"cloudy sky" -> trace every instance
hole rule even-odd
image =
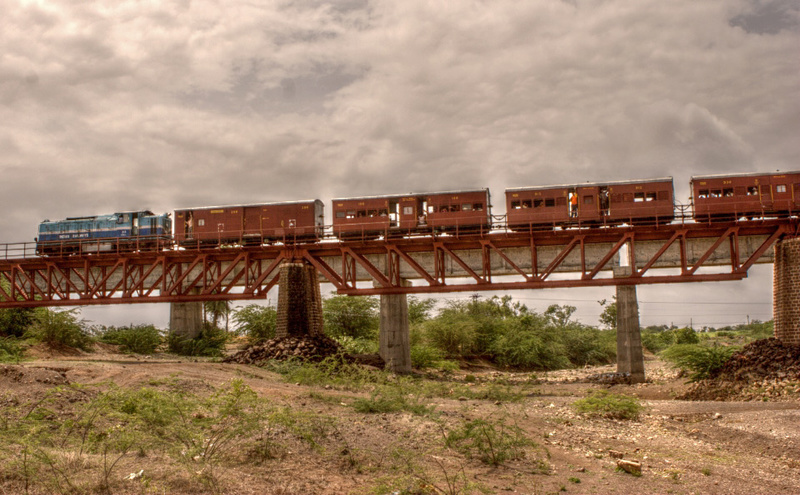
[[[469,187],[491,187],[496,213],[502,213],[504,188],[554,183],[674,176],[678,200],[687,202],[690,175],[798,169],[800,150],[800,0],[607,0],[603,1],[511,0],[435,2],[417,0],[267,1],[0,1],[0,241],[31,241],[41,220],[143,208],[164,212],[187,206],[334,197]],[[759,318],[770,317],[771,271],[763,266],[746,283],[642,288],[642,301],[708,301],[696,318],[733,302],[761,302]],[[596,293],[541,291],[519,295],[533,306],[572,299],[596,310]],[[93,310],[103,318],[122,313],[131,319],[148,306]],[[678,311],[643,305],[643,323],[665,319],[647,316]],[[724,324],[736,306],[706,321]]]

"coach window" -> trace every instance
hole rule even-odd
[[[386,209],[380,209],[379,214],[379,216],[384,217],[388,216],[388,210]]]
[[[356,218],[356,211],[354,210],[347,210],[347,217],[345,218],[351,219]]]
[[[449,212],[449,208],[448,205],[442,205],[439,211],[442,212]]]
[[[709,196],[709,190],[707,189],[700,189],[698,193],[698,198],[708,198]]]
[[[197,225],[201,227],[205,225],[204,219],[200,218],[202,219],[198,219]]]
[[[710,196],[714,198],[721,197],[722,197],[722,190],[720,189],[718,190],[711,190],[710,192]]]
[[[645,196],[645,200],[649,202],[650,201],[655,201],[657,198],[657,193],[655,192],[647,192]]]
[[[644,193],[635,193],[634,196],[634,202],[642,202],[645,200],[645,196]]]
[[[450,211],[452,212],[456,212],[460,211],[460,206],[459,204],[455,204],[450,206]]]
[[[758,187],[756,186],[751,186],[747,187],[747,195],[750,196],[757,196],[758,194]]]
[[[368,216],[371,217],[377,217],[378,215],[378,211],[376,210],[368,210]]]
[[[548,207],[554,207],[555,205],[555,199],[553,198],[546,198],[545,201],[545,206]]]
[[[472,204],[470,203],[462,203],[461,206],[462,211],[471,211],[472,209]]]
[[[786,185],[784,184],[780,184],[776,186],[776,192],[779,193],[786,193]]]
[[[362,218],[366,217],[366,211],[364,210],[358,210],[356,214],[357,218]]]
[[[534,199],[533,203],[533,207],[535,208],[539,208],[543,206],[544,203],[542,199]]]
[[[519,201],[512,201],[511,204],[511,208],[514,209],[520,209],[521,207],[521,202]]]
[[[336,212],[336,218],[345,218],[346,216],[346,212],[342,210]]]
[[[734,192],[733,188],[727,188],[723,189],[723,196],[726,197],[732,197],[734,196]]]
[[[404,206],[403,209],[403,215],[412,215],[414,214],[414,210],[413,206]]]
[[[474,203],[473,208],[473,210],[478,211],[482,211],[483,209],[483,203]]]
[[[522,208],[531,208],[532,206],[532,200],[528,199],[529,200],[523,200],[522,203]]]

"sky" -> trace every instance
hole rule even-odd
[[[268,1],[0,1],[0,242],[32,241],[39,221],[146,208],[161,213],[184,207],[320,198],[328,205],[333,197],[490,187],[496,213],[504,214],[503,189],[512,187],[673,176],[677,201],[688,202],[691,175],[799,169],[800,143],[800,0],[606,0],[602,1],[512,0],[433,2],[417,0]],[[744,282],[640,287],[643,323],[722,324],[754,314],[759,319],[771,319],[771,268],[762,265]],[[551,302],[577,305],[579,319],[596,324],[597,300],[610,297],[614,289],[528,291],[514,295],[531,307],[543,309]],[[166,327],[163,304],[85,309],[86,318],[113,324],[149,318]]]

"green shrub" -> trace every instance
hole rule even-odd
[[[562,336],[551,327],[548,321],[540,316],[529,315],[513,321],[503,335],[496,339],[491,348],[492,355],[499,364],[527,369],[557,369],[570,367],[565,346],[560,340]]]
[[[378,343],[376,339],[372,338],[368,339],[362,338],[355,338],[347,336],[339,336],[334,338],[341,346],[343,352],[350,354],[374,354],[379,352]]]
[[[449,357],[461,357],[473,355],[476,346],[477,336],[477,323],[466,316],[451,313],[447,313],[432,320],[426,321],[423,325],[426,340]]]
[[[378,310],[379,302],[375,297],[355,296],[333,296],[323,301],[323,315],[325,332],[332,337],[345,336],[356,338],[374,338],[378,335],[379,323],[379,317]]]
[[[10,362],[17,363],[22,359],[24,352],[18,340],[12,337],[0,337],[0,362]]]
[[[629,420],[638,419],[639,415],[644,409],[637,398],[619,394],[612,393],[607,390],[592,390],[586,398],[575,401],[573,405],[577,413],[592,417],[602,417],[612,419],[620,419]]]
[[[271,307],[252,304],[234,311],[233,320],[237,328],[237,333],[245,335],[252,344],[257,344],[275,337],[277,318],[277,312],[275,308]]]
[[[434,407],[426,405],[416,396],[412,397],[405,392],[403,388],[394,385],[392,386],[383,386],[371,394],[370,398],[366,399],[357,399],[351,404],[358,413],[388,413],[404,411],[417,415],[427,415],[433,412]]]
[[[613,363],[616,357],[616,331],[604,331],[578,324],[573,323],[562,329],[561,333],[567,357],[573,366],[581,367],[592,365],[601,365]]]
[[[685,371],[689,372],[690,381],[696,381],[714,376],[722,367],[732,354],[738,350],[738,347],[731,347],[713,346],[709,347],[695,344],[676,344],[663,351],[660,355],[675,366]]]
[[[85,324],[76,317],[77,309],[65,311],[54,311],[47,308],[38,308],[35,312],[35,318],[26,332],[26,336],[52,347],[68,347],[81,349],[87,351],[92,349],[93,341]]]
[[[10,308],[8,309],[0,309],[0,337],[7,336],[22,337],[28,327],[34,320],[35,311],[31,308]]]
[[[527,438],[522,430],[515,425],[507,425],[504,420],[492,422],[482,419],[477,419],[465,423],[459,428],[448,433],[445,439],[446,445],[468,457],[480,459],[484,463],[494,466],[498,466],[509,460],[525,458],[527,448],[535,446],[534,442]]]
[[[153,325],[137,325],[125,327],[106,327],[100,330],[98,339],[102,342],[117,345],[119,345],[122,351],[140,354],[153,354],[162,341],[162,332]]]
[[[221,356],[228,338],[228,333],[206,322],[200,334],[195,338],[188,338],[173,332],[168,334],[167,341],[169,351],[179,355],[192,356]]]
[[[699,338],[696,332],[691,328],[686,327],[674,330],[675,340],[674,338],[675,344],[681,345],[686,344],[695,344],[699,343]]]

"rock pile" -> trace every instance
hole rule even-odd
[[[319,362],[329,356],[335,355],[341,352],[341,347],[336,341],[324,335],[314,335],[301,337],[290,336],[272,339],[257,345],[245,349],[225,358],[224,362],[244,364],[252,364],[259,365],[269,360],[278,360],[297,359],[309,362]]]
[[[800,398],[800,345],[785,344],[773,337],[753,342],[747,345],[740,351],[732,355],[715,377],[695,383],[681,398],[689,400],[790,400]]]

